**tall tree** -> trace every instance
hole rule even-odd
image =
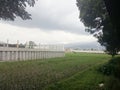
[[[119,47],[120,45],[119,39],[120,35],[117,33],[116,29],[112,24],[111,22],[108,14],[103,0],[77,0],[77,5],[80,11],[80,19],[84,24],[86,27],[86,31],[91,33],[92,34],[96,37],[98,38],[98,42],[102,45],[106,47],[106,52],[112,55],[113,56],[117,54],[120,49]]]
[[[115,0],[104,0],[107,10],[110,16],[112,22],[117,29],[118,31],[120,27],[120,16],[119,18],[120,14],[118,10],[119,6],[120,7],[119,3],[118,5],[119,2]]]
[[[14,20],[17,16],[23,19],[23,20],[30,19],[32,18],[30,16],[32,15],[30,14],[25,10],[28,5],[30,6],[34,6],[35,2],[35,0],[0,0],[0,19],[7,20]]]

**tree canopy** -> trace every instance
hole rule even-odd
[[[104,0],[107,10],[110,16],[112,22],[117,29],[118,31],[120,27],[120,16],[119,18],[120,14],[119,12],[118,9],[120,6],[118,3],[118,1],[114,0]]]
[[[28,5],[30,6],[34,6],[35,2],[35,0],[0,0],[0,19],[7,20],[14,20],[17,16],[23,19],[23,20],[30,19],[31,19],[31,14],[30,14],[25,10]]]
[[[117,54],[120,49],[119,47],[120,45],[120,41],[119,43],[120,36],[117,31],[113,24],[112,24],[108,13],[105,5],[103,0],[77,0],[77,5],[80,11],[80,19],[84,24],[86,27],[85,31],[86,29],[86,31],[91,33],[92,34],[96,37],[98,38],[98,42],[102,45],[106,47],[106,52],[112,55],[113,56]]]

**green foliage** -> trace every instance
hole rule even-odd
[[[80,19],[84,24],[86,26],[91,29],[93,28],[97,28],[95,27],[99,24],[100,26],[100,20],[103,20],[106,16],[107,15],[104,3],[102,0],[77,0],[77,5],[80,11]],[[99,17],[101,19],[95,20],[95,19]]]
[[[28,5],[30,6],[34,6],[35,0],[0,0],[0,19],[7,20],[13,20],[17,17],[16,16],[20,17],[24,20],[29,19],[31,19],[30,15],[31,16],[25,9]]]
[[[104,3],[103,0],[77,0],[77,5],[80,11],[80,19],[84,24],[86,27],[86,31],[92,34],[97,38],[98,38],[98,41],[101,45],[106,47],[106,49],[107,53],[113,56],[117,54],[118,52],[119,50],[120,52],[120,44],[119,39],[120,41],[120,35],[119,30],[116,30],[116,29],[112,24],[110,20],[110,18],[108,14]]]
[[[110,23],[109,24],[110,20],[111,19],[107,18],[106,19],[104,22],[103,34],[99,39],[99,43],[100,41],[101,45],[106,46],[106,52],[111,55],[114,56],[118,54],[116,53],[118,53],[120,49],[119,48],[119,43],[120,45],[119,40],[119,36],[117,35],[119,35],[117,31],[115,30],[113,25]]]
[[[101,66],[97,69],[100,73],[101,71],[103,75],[108,76],[104,79],[106,80],[104,81],[106,89],[104,90],[119,90],[120,86],[120,57],[116,57],[112,59],[107,63]]]
[[[99,71],[106,75],[111,75],[115,76],[115,77],[120,79],[120,57],[116,57],[118,58],[114,58],[112,59],[107,63],[102,66],[98,69]]]

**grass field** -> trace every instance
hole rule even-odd
[[[0,90],[102,90],[102,89],[98,87],[98,84],[102,82],[103,82],[104,78],[108,78],[105,76],[104,76],[96,71],[95,69],[100,65],[107,62],[110,58],[110,56],[103,54],[96,54],[78,53],[71,53],[67,54],[66,55],[66,56],[62,58],[58,58],[42,60],[21,61],[9,62],[0,62]]]

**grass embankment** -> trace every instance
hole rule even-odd
[[[106,62],[110,59],[110,57],[104,54],[90,54],[80,53],[76,53],[74,54],[66,54],[66,56],[62,58],[58,58],[43,60],[24,61],[6,62],[0,62],[0,90],[42,90],[46,89],[57,90],[76,90],[98,90],[98,84],[104,80],[104,76],[95,71],[95,68],[101,64],[105,63]]]
[[[84,72],[79,72],[68,78],[62,80],[54,84],[49,85],[47,88],[49,90],[119,90],[120,88],[120,56],[118,56],[116,57],[111,59],[107,62],[103,64],[96,65],[83,71]],[[102,85],[103,83],[103,86],[100,86],[100,84]]]

